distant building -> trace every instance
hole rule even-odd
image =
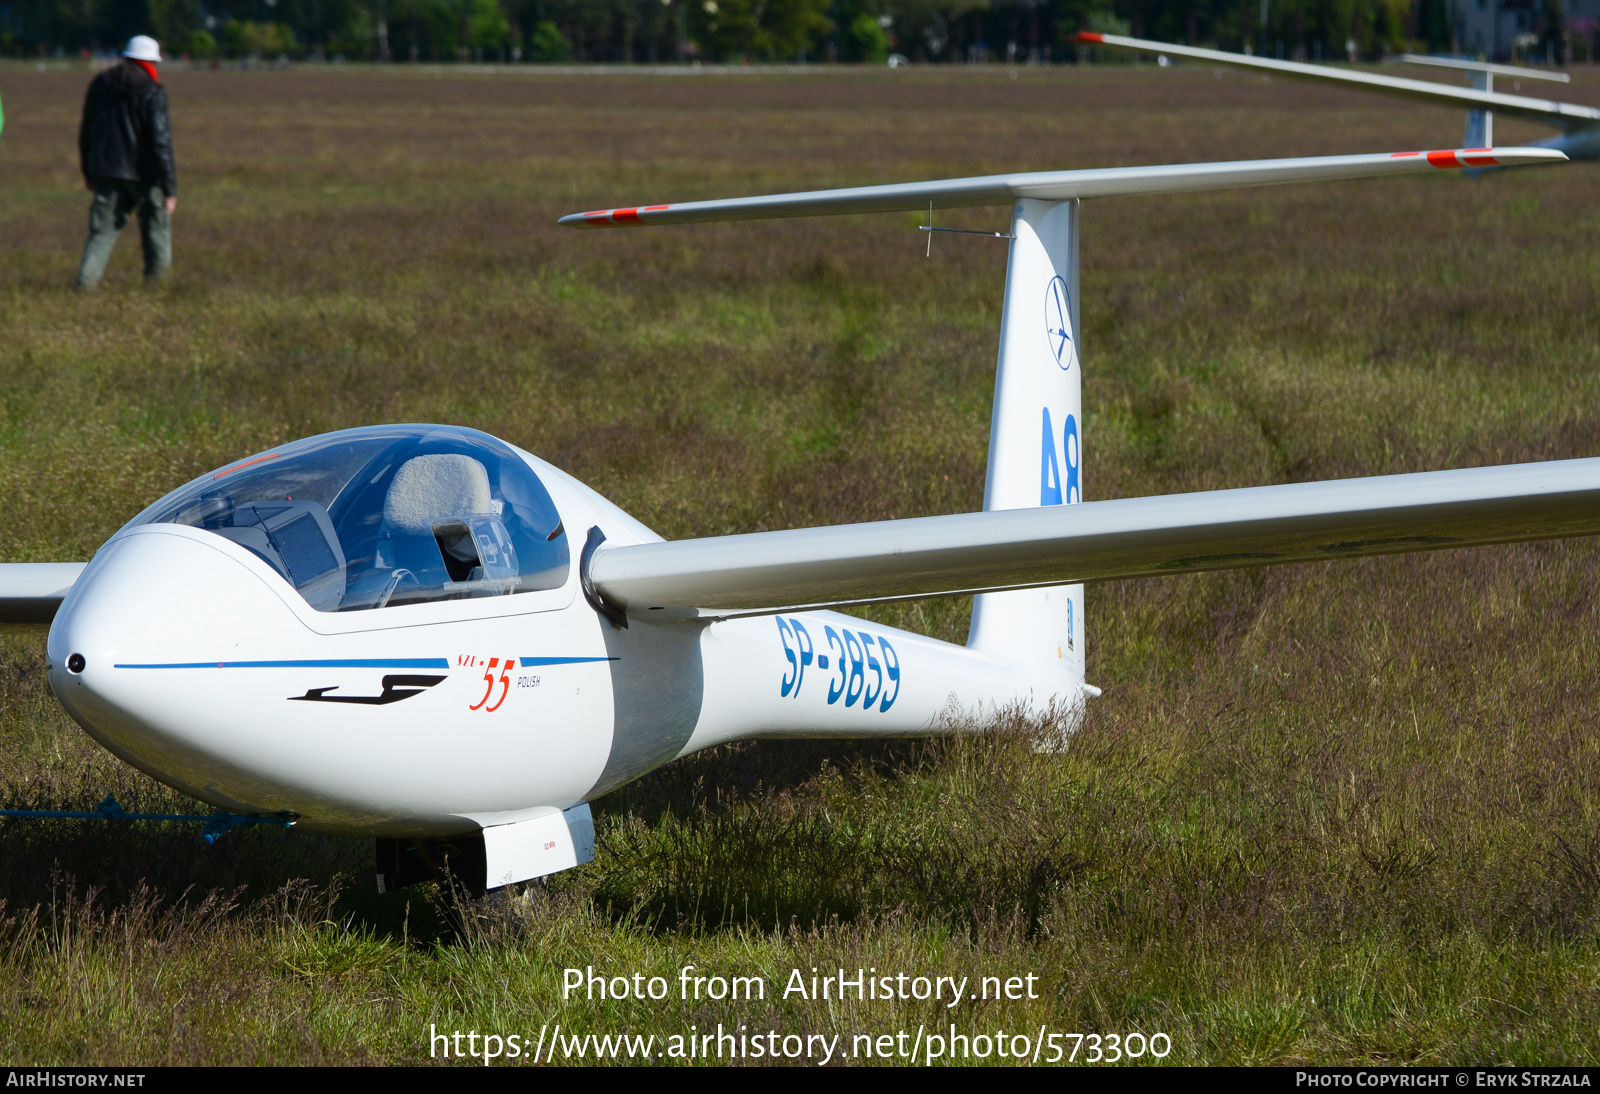
[[[1453,28],[1458,50],[1469,55],[1483,55],[1492,60],[1508,60],[1519,47],[1522,56],[1540,60],[1539,50],[1529,42],[1541,31],[1541,3],[1537,0],[1453,0]],[[1570,35],[1579,57],[1589,60],[1595,32],[1600,28],[1600,0],[1564,0],[1563,6]]]

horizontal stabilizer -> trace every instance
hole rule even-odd
[[[50,624],[63,600],[85,567],[86,563],[0,563],[0,624]]]
[[[1349,68],[1280,60],[1113,35],[1084,32],[1077,39],[1086,43],[1141,52],[1159,54],[1333,84],[1469,110],[1486,110],[1566,130],[1591,126],[1600,121],[1600,109],[1587,106],[1371,73]]]
[[[1569,74],[1523,66],[1506,65],[1449,57],[1404,53],[1393,59],[1400,62],[1428,66],[1441,67],[1465,72],[1507,76],[1516,79],[1529,79],[1563,83],[1570,83],[1571,78]]]
[[[1022,197],[1054,201],[1119,196],[1150,195],[1319,181],[1336,181],[1466,167],[1511,166],[1565,162],[1566,154],[1550,148],[1510,147],[1387,153],[1025,173],[600,210],[561,217],[559,224],[576,228],[658,225],[821,215],[926,210],[931,204],[940,208],[1007,205]]]
[[[1181,494],[601,548],[585,576],[603,600],[639,619],[710,617],[1308,561],[1600,533],[1600,458],[1596,458]]]

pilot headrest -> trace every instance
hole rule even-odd
[[[428,454],[414,457],[405,462],[396,473],[385,499],[383,519],[391,530],[417,534],[432,534],[435,521],[454,517],[495,512],[487,471],[480,461],[463,454]]]

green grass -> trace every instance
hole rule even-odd
[[[207,849],[189,827],[0,822],[0,1061],[11,1063],[426,1062],[429,1027],[532,1036],[559,1021],[567,1032],[679,1034],[723,1025],[852,1036],[932,1029],[1169,1034],[1172,1062],[1591,1063],[1600,1002],[1600,601],[1596,544],[1583,540],[1095,586],[1088,599],[1089,679],[1106,690],[1063,756],[1035,755],[1026,725],[939,742],[749,744],[715,748],[599,799],[594,864],[483,902],[459,935],[446,929],[435,892],[373,893],[369,843],[276,830],[238,831]],[[1005,251],[990,241],[938,238],[931,262],[911,221],[896,216],[583,234],[555,229],[558,214],[617,204],[1019,169],[1440,147],[1460,132],[1457,115],[1199,69],[853,73],[797,78],[450,77],[374,71],[171,74],[181,187],[172,282],[144,292],[130,232],[99,296],[69,294],[86,213],[72,142],[85,74],[0,68],[8,121],[0,157],[0,559],[78,560],[162,491],[240,455],[310,432],[381,421],[442,420],[486,429],[562,465],[670,537],[964,511],[980,506]],[[1593,165],[1467,180],[1452,176],[1092,204],[1084,212],[1085,485],[1090,499],[1595,454],[1600,445],[1599,218]],[[54,808],[196,808],[99,751],[58,709],[44,681],[42,639],[18,634],[0,644],[0,804]],[[786,983],[793,968],[1038,978],[1040,999],[967,1003],[677,1000],[677,969]],[[563,968],[667,977],[670,1001],[561,999]],[[962,641],[968,604],[938,601],[871,610],[874,618]],[[1000,228],[1003,211],[967,211],[941,223]],[[1571,97],[1600,98],[1600,79],[1580,72]]]

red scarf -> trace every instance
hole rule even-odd
[[[154,63],[142,60],[131,58],[127,58],[133,63],[143,68],[153,81],[159,83],[158,69]]]

